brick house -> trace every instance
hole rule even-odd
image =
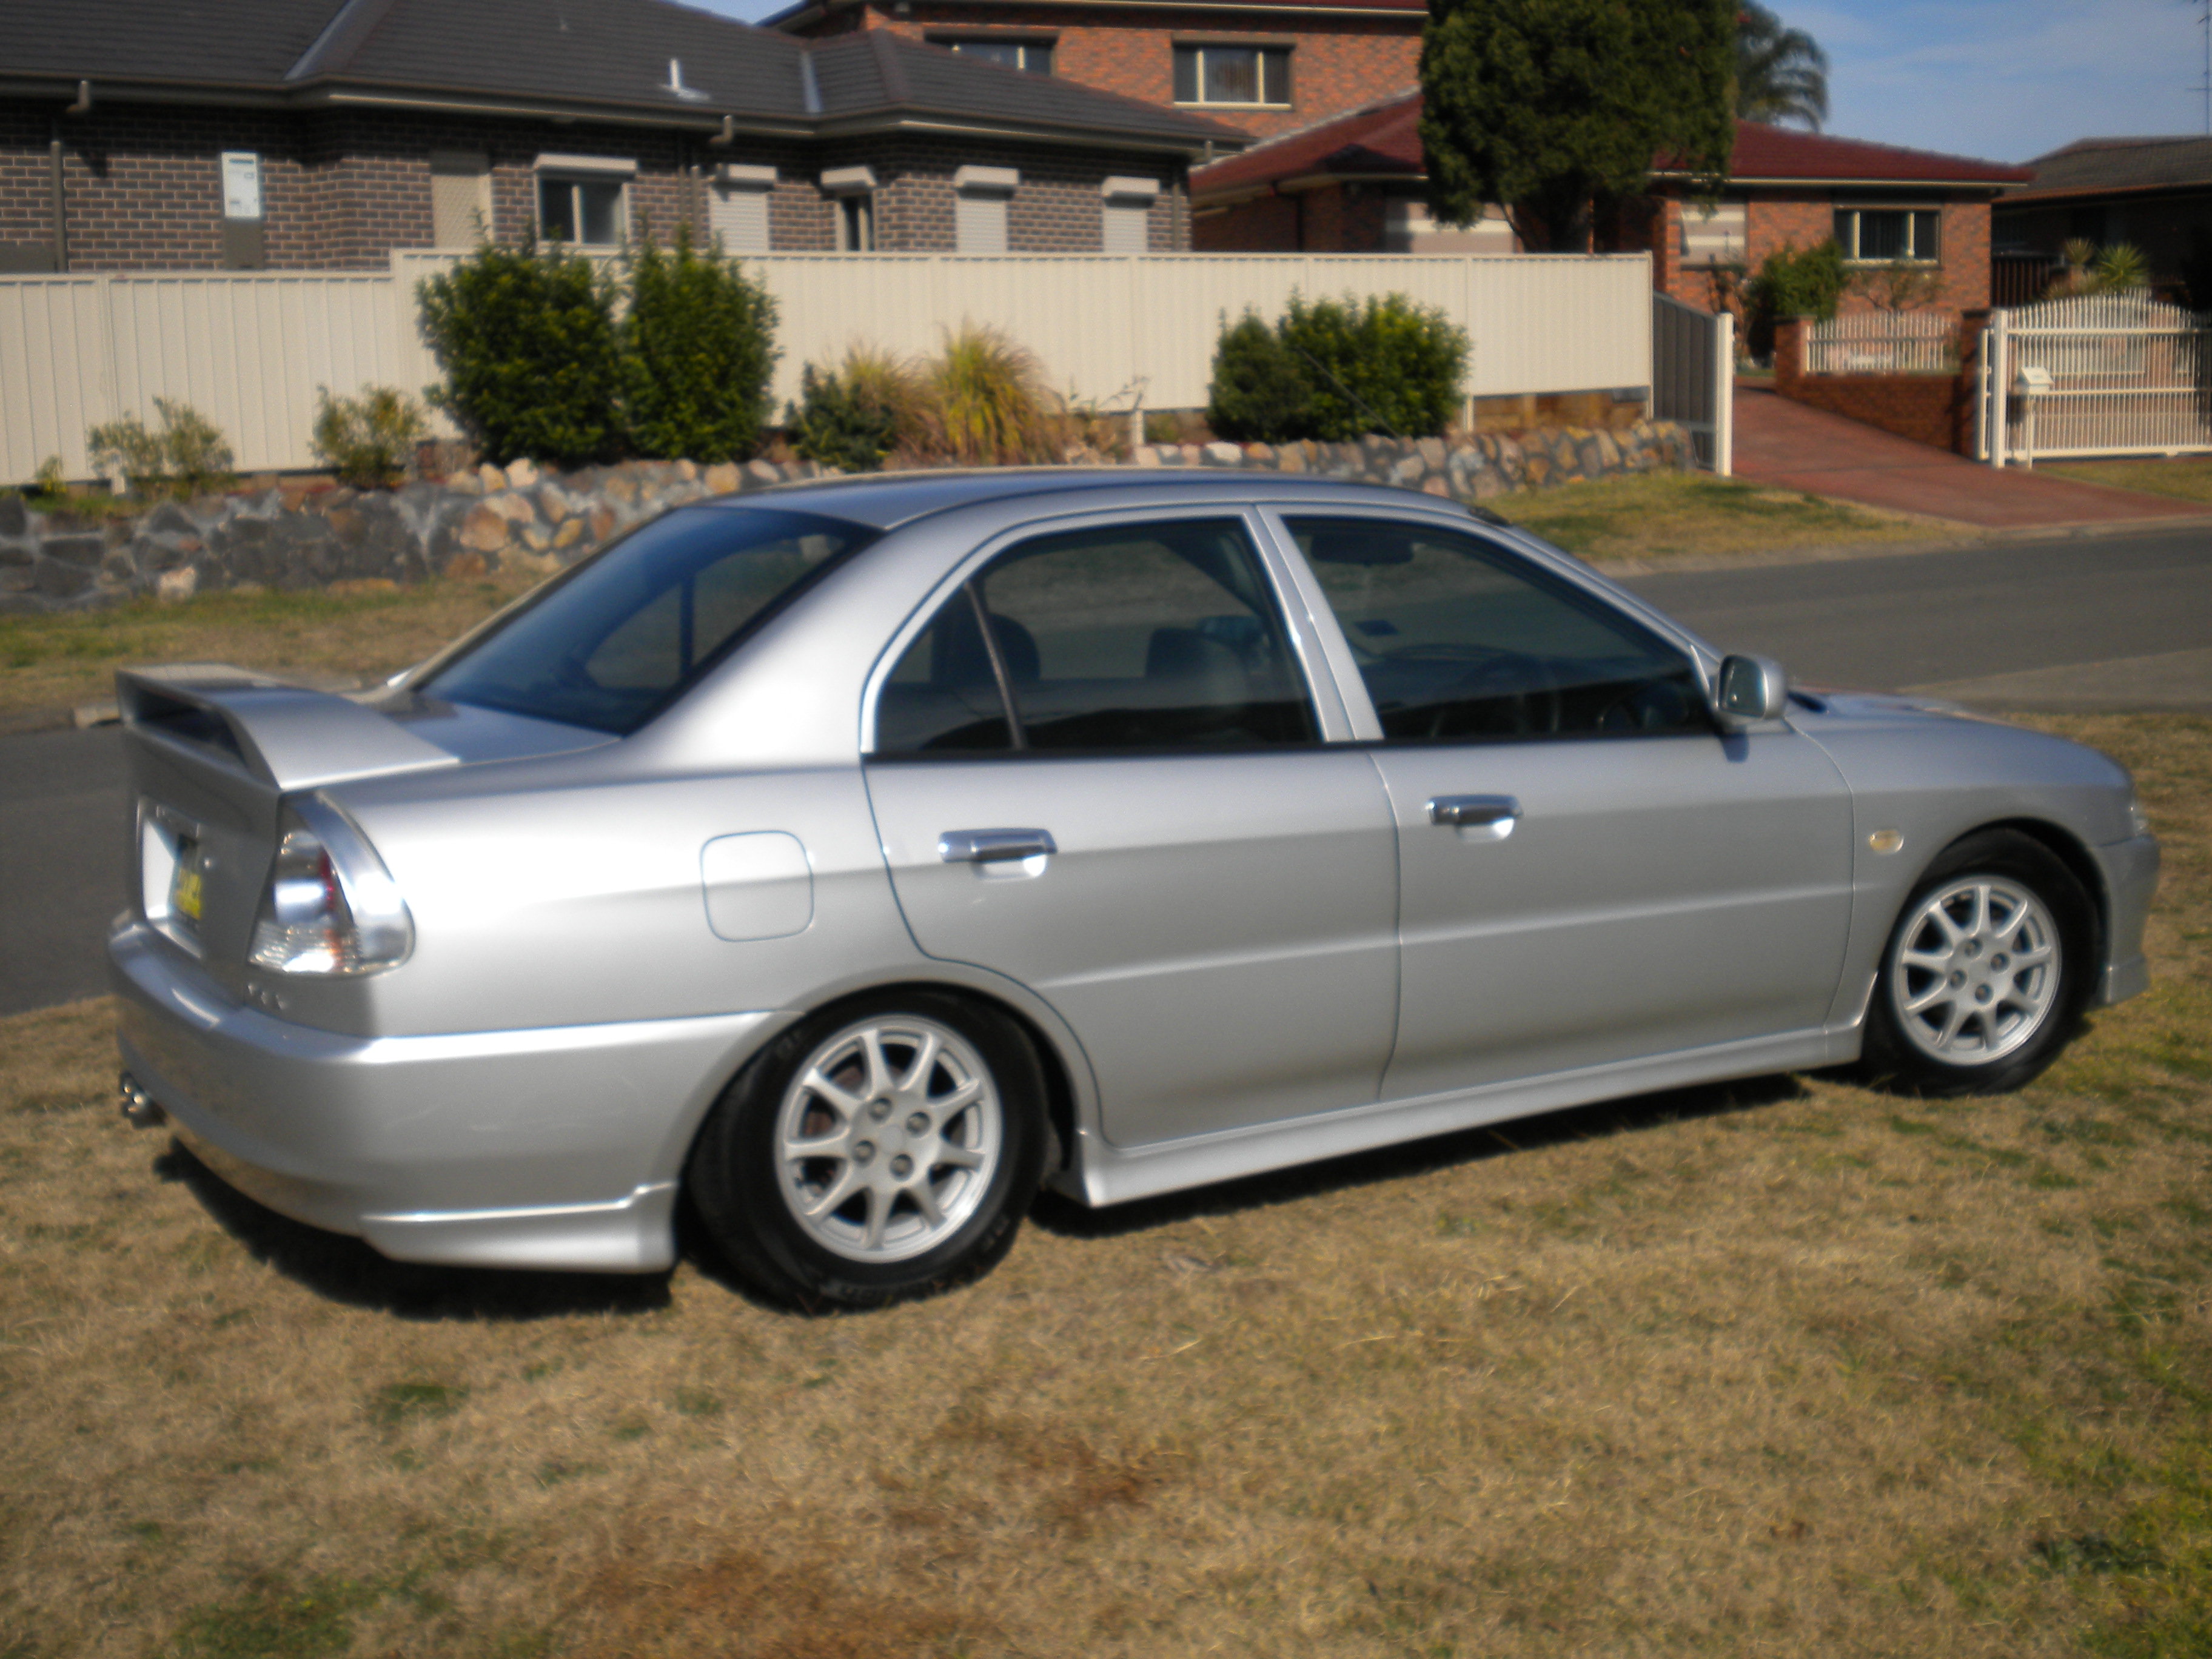
[[[2066,241],[2080,239],[2099,245],[2130,244],[2144,252],[2154,290],[2185,299],[2198,310],[2211,307],[2212,270],[2212,137],[2085,138],[2033,161],[2033,181],[2005,191],[1994,206],[1994,234],[2000,252],[2039,256],[2025,261],[2034,281],[2016,300],[2028,301],[2053,272]]]
[[[764,21],[763,27],[816,40],[880,30],[1168,107],[1216,116],[1253,135],[1274,136],[1357,107],[1416,77],[1426,9],[1423,0],[803,0]]]
[[[1705,310],[1726,303],[1741,273],[1783,247],[1808,248],[1833,236],[1855,267],[1912,276],[1912,304],[1955,311],[1989,304],[1990,202],[2004,186],[2033,176],[2024,168],[1739,121],[1729,179],[1717,202],[1700,203],[1689,178],[1661,166],[1650,192],[1600,229],[1601,244],[1615,251],[1650,251],[1657,289]],[[1194,246],[1206,250],[1514,252],[1520,244],[1499,209],[1468,228],[1433,223],[1425,207],[1425,164],[1419,132],[1421,94],[1409,89],[1208,165],[1191,175]],[[1874,303],[1854,293],[1846,306]]]
[[[721,235],[731,250],[1145,251],[1188,246],[1187,173],[1193,161],[1246,142],[1225,123],[967,56],[888,30],[811,42],[657,0],[0,0],[0,271],[380,268],[395,248],[471,246],[483,233],[611,246],[645,230],[664,240],[679,222]]]

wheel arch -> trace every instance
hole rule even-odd
[[[1984,823],[1955,837],[1935,855],[1937,860],[1972,836],[1996,831],[2014,831],[2041,846],[2074,876],[2090,902],[2093,972],[2085,977],[2085,985],[2094,985],[2108,954],[2111,900],[2103,872],[2086,844],[2064,828],[2048,820],[2029,817],[2012,817]]]

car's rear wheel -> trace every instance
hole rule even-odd
[[[1021,1032],[998,1012],[936,993],[912,992],[859,999],[796,1026],[738,1073],[708,1119],[687,1165],[687,1188],[702,1221],[733,1268],[771,1297],[803,1304],[873,1305],[925,1292],[982,1271],[1004,1255],[1038,1185],[1045,1150],[1043,1081],[1036,1054]]]
[[[2081,1012],[2094,971],[2094,910],[2078,880],[2044,846],[2017,832],[1996,830],[1971,836],[1946,851],[1915,886],[1890,937],[1869,1010],[1863,1066],[1875,1077],[1917,1092],[1935,1095],[2001,1092],[2021,1087],[2043,1070],[2068,1037]]]

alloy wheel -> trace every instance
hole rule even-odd
[[[800,1064],[779,1109],[775,1142],[780,1191],[792,1215],[811,1238],[839,1256],[857,1262],[892,1263],[927,1253],[957,1234],[975,1212],[995,1174],[1004,1143],[1003,1109],[990,1070],[969,1041],[950,1026],[921,1016],[892,1015],[867,1019],[827,1037]]]
[[[1951,881],[1925,894],[1901,931],[1891,975],[1891,989],[1903,1035],[1924,1055],[1951,1066],[1978,1066],[1994,1062],[2027,1044],[2057,1008],[2062,962],[2058,929],[2051,914],[2033,891],[2012,881],[1978,874]]]

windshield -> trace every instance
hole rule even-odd
[[[679,509],[640,529],[550,585],[484,637],[467,646],[417,690],[425,696],[627,735],[684,691],[747,633],[830,568],[877,538],[877,531],[811,514],[763,507]]]

